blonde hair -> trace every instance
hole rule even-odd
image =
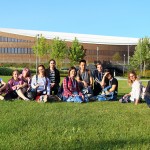
[[[130,74],[132,74],[136,77],[134,78],[137,79],[137,73],[136,75],[135,71],[132,71],[128,73],[128,83],[130,87],[133,83],[133,82],[130,78]]]

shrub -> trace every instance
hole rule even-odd
[[[23,68],[15,68],[11,67],[13,68],[9,67],[0,67],[0,75],[9,76],[11,76],[13,71],[13,70],[17,69],[20,73],[22,72]],[[36,70],[34,69],[30,69],[31,73],[31,74],[35,74],[36,72]]]

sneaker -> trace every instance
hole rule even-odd
[[[119,102],[122,103],[123,101],[122,97],[120,100],[119,98]]]
[[[105,94],[108,95],[111,93],[109,91],[105,91]]]
[[[41,95],[39,101],[40,102],[45,102],[43,103],[47,102],[47,96],[45,95]]]
[[[47,103],[47,95],[45,95],[43,99],[44,104],[46,101]]]
[[[101,95],[105,95],[105,93],[106,92],[102,91]]]
[[[56,101],[61,101],[61,98],[56,95],[54,96]]]
[[[4,97],[0,95],[0,100],[4,100]]]
[[[29,101],[29,99],[27,98],[23,99],[26,101]]]

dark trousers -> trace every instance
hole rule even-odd
[[[99,94],[102,90],[102,88],[100,84],[96,83],[94,83],[94,87],[93,94],[95,96],[99,95]]]
[[[51,88],[50,93],[52,96],[52,91],[54,91],[54,95],[57,95],[59,87],[59,86],[60,85],[56,84]]]
[[[145,96],[144,98],[148,106],[149,108],[150,106],[150,97],[146,95]]]

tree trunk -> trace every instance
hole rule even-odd
[[[145,77],[145,74],[146,64],[144,60],[143,70],[143,74]]]

